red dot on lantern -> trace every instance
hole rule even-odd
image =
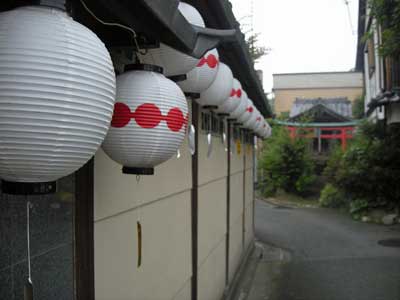
[[[123,103],[117,102],[114,106],[114,111],[111,123],[111,126],[117,128],[121,128],[126,126],[130,121],[131,117],[131,113],[130,109],[127,105]]]
[[[147,103],[140,105],[136,110],[133,115],[138,125],[143,128],[153,128],[157,126],[161,121],[162,119],[162,115],[160,109],[155,105],[150,103]]]
[[[181,130],[182,127],[185,123],[185,118],[182,112],[179,108],[174,108],[169,111],[167,117],[166,115],[166,120],[168,127],[171,131],[177,132]]]

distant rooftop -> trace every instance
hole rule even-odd
[[[273,90],[286,89],[315,89],[338,88],[363,88],[363,74],[360,72],[323,72],[319,73],[291,73],[273,74]]]
[[[339,98],[326,98],[304,99],[296,98],[296,99],[292,106],[290,113],[290,119],[294,118],[317,106],[323,106],[337,114],[343,117],[350,119],[352,116],[352,106],[350,101],[344,97]]]

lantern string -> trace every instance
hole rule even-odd
[[[80,1],[82,5],[89,14],[100,23],[106,26],[113,26],[122,28],[132,33],[133,37],[134,43],[140,54],[144,55],[148,52],[145,49],[142,51],[137,40],[137,33],[131,28],[122,24],[111,22],[107,22],[102,20],[98,17],[95,14],[86,4],[83,0],[80,0]]]

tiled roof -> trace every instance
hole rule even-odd
[[[352,106],[350,101],[346,98],[325,98],[307,99],[303,99],[297,98],[293,104],[290,113],[290,119],[305,112],[318,105],[322,105],[328,108],[338,114],[344,117],[348,118],[352,118]]]

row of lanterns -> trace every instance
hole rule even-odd
[[[145,64],[127,65],[124,73],[115,78],[113,63],[106,48],[96,35],[87,28],[71,19],[65,12],[47,7],[37,6],[25,6],[0,14],[0,177],[6,181],[19,182],[46,182],[53,181],[76,171],[90,159],[101,145],[109,157],[124,166],[124,173],[141,174],[152,174],[155,166],[171,158],[183,142],[189,123],[189,113],[185,93],[201,95],[197,100],[200,105],[232,120],[261,137],[269,136],[271,130],[227,65],[220,63],[217,50],[210,50],[200,61],[162,44],[159,49],[151,49],[145,54],[139,54],[139,60]],[[185,3],[180,3],[179,9],[189,22],[198,26],[205,26],[202,17],[195,8]],[[177,84],[166,77],[186,74],[186,80]]]

